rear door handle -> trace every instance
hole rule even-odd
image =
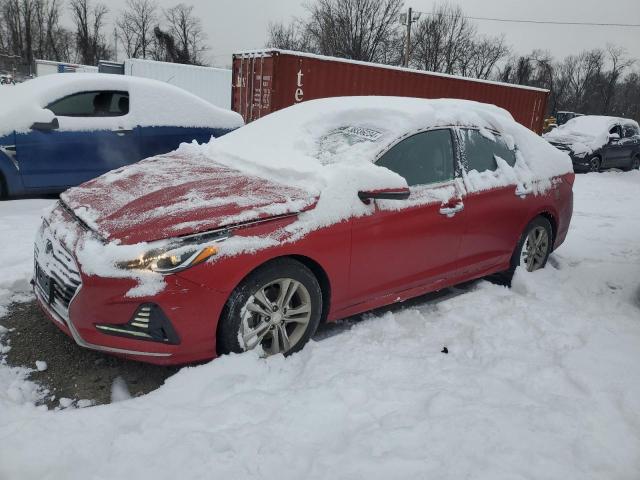
[[[462,202],[458,202],[458,203],[452,206],[447,205],[441,206],[440,211],[439,209],[440,214],[445,215],[450,218],[451,217],[452,217],[463,210],[464,210],[464,205]]]
[[[132,133],[132,129],[116,129],[118,130],[114,130],[114,131],[117,135],[121,136]]]
[[[522,197],[525,197],[533,193],[533,187],[529,186],[518,185],[515,190],[515,195]]]

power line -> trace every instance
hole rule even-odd
[[[527,20],[519,19],[510,19],[487,17],[480,17],[464,16],[463,14],[462,18],[474,20],[513,23],[543,24],[572,26],[599,26],[622,27],[629,27],[636,28],[640,27],[640,24],[610,23],[586,22],[574,22],[552,21]],[[433,16],[454,16],[456,15],[427,12],[420,12],[421,14]]]

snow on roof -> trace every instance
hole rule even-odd
[[[279,49],[260,49],[241,51],[234,53],[234,56],[246,57],[265,56],[270,56],[274,54],[292,55],[292,56],[309,58],[374,67],[428,75],[433,76],[463,80],[479,83],[505,86],[513,88],[543,92],[549,92],[549,90],[541,88],[495,81],[442,73],[397,66],[348,59],[289,50]]]
[[[587,115],[582,115],[571,119],[564,124],[545,134],[544,138],[549,141],[554,142],[561,143],[569,145],[574,154],[583,155],[587,155],[599,149],[608,142],[610,129],[617,125],[633,124],[638,128],[638,124],[633,120],[609,116]]]
[[[557,150],[525,127],[517,123],[507,111],[496,106],[472,101],[452,99],[423,99],[402,97],[363,96],[359,97],[338,97],[308,101],[271,114],[209,144],[208,149],[211,157],[241,168],[247,168],[254,173],[265,173],[279,177],[278,181],[307,179],[320,171],[320,166],[343,163],[369,163],[383,150],[400,137],[417,131],[442,126],[467,126],[490,129],[516,140],[517,145],[540,179],[568,172],[572,166],[558,158]],[[335,136],[339,133],[343,137],[342,142]]]
[[[26,133],[34,122],[50,122],[54,116],[52,112],[44,108],[54,101],[77,92],[100,90],[120,90],[129,92],[131,109],[128,115],[118,118],[133,126],[171,126],[176,125],[192,127],[236,128],[244,123],[239,115],[234,112],[216,107],[188,92],[166,83],[150,79],[119,75],[86,73],[45,75],[20,84],[11,89],[0,90],[0,137],[13,131]],[[87,125],[86,129],[92,130],[91,123],[83,119],[75,119],[72,126],[82,129],[83,124]]]

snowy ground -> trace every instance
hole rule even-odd
[[[202,366],[184,368],[156,392],[138,398],[98,407],[50,411],[32,404],[39,393],[25,379],[25,371],[0,365],[0,479],[229,478],[311,479],[315,478],[560,479],[637,479],[640,471],[640,216],[638,205],[640,172],[578,175],[575,186],[575,216],[566,244],[552,256],[548,269],[531,275],[517,273],[512,290],[480,281],[462,295],[370,317],[349,330],[314,343],[292,357],[261,359],[250,353],[222,358]],[[31,266],[31,237],[38,225],[38,212],[48,201],[0,202],[1,260],[0,304],[7,304],[9,292],[25,291]],[[450,354],[439,353],[445,344]]]

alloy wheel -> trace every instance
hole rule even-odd
[[[299,281],[289,278],[280,278],[258,288],[248,300],[241,311],[240,335],[241,345],[244,351],[254,349],[260,344],[267,355],[289,352],[302,339],[309,325],[311,318],[312,310],[311,295],[305,286]]]
[[[541,226],[537,226],[530,230],[523,244],[520,257],[520,265],[525,267],[530,273],[543,267],[547,256],[550,244],[547,230]]]
[[[593,157],[590,161],[589,166],[590,164],[590,171],[593,172],[598,172],[600,169],[600,161],[598,157]]]
[[[634,169],[640,169],[640,157],[635,157],[632,162],[632,164],[631,168]]]

